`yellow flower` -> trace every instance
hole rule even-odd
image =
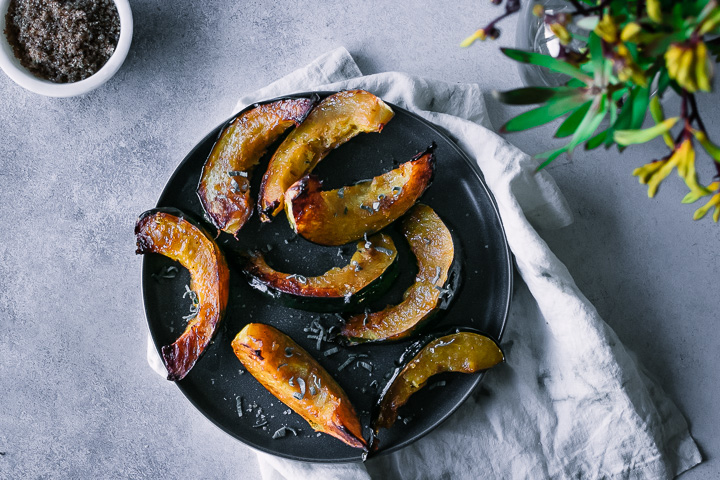
[[[676,79],[679,68],[679,60],[683,53],[684,49],[678,45],[672,44],[668,49],[665,54],[665,61],[668,74],[671,79]]]
[[[707,48],[704,42],[699,41],[695,49],[696,63],[696,77],[698,89],[709,92],[711,91],[711,85],[710,80],[713,74],[712,67],[712,63],[707,53]]]
[[[674,80],[684,89],[691,93],[699,90],[710,91],[711,87],[712,69],[712,64],[708,55],[707,47],[704,42],[699,41],[692,44],[684,44],[682,45],[674,44],[670,46],[665,54],[665,60],[670,78]]]
[[[643,70],[635,63],[629,50],[624,43],[619,43],[616,50],[620,61],[615,65],[618,72],[618,78],[624,82],[631,79],[639,85],[644,87],[647,86],[647,79]]]
[[[700,219],[705,216],[710,209],[714,207],[713,220],[717,223],[720,219],[720,191],[711,197],[711,198],[705,205],[699,208],[694,212],[693,219],[696,220]]]
[[[484,41],[487,37],[487,32],[483,29],[479,29],[470,36],[463,40],[460,45],[462,47],[467,47],[473,44],[477,40]]]
[[[684,50],[680,57],[676,78],[675,79],[678,84],[690,92],[695,92],[697,89],[697,85],[695,80],[694,57],[694,50],[690,48]]]
[[[656,96],[652,96],[649,103],[649,108],[652,117],[656,124],[662,124],[665,120],[663,110],[658,97]],[[666,131],[663,135],[663,139],[666,144],[671,150],[675,150],[675,144],[673,139],[670,133]]]
[[[594,31],[595,33],[608,43],[615,43],[618,39],[618,27],[611,16],[605,14],[602,19],[598,23]]]
[[[676,165],[669,160],[666,159],[654,161],[636,169],[632,172],[633,176],[639,177],[639,183],[648,185],[648,197],[652,198],[656,193],[660,182],[666,178],[675,166]]]
[[[655,195],[660,184],[672,171],[676,166],[678,169],[678,173],[684,180],[689,189],[697,195],[702,196],[707,193],[706,189],[698,184],[695,169],[695,153],[690,139],[686,139],[674,151],[669,158],[652,162],[634,170],[633,175],[639,177],[639,182],[648,185],[648,196],[652,198]]]
[[[701,192],[708,193],[705,188],[698,184],[695,166],[695,152],[690,139],[685,139],[676,150],[672,157],[677,157],[677,163],[678,173],[684,180],[691,192]]]
[[[639,34],[641,30],[641,26],[636,22],[629,22],[623,29],[620,35],[621,40],[624,42],[632,40]]]
[[[662,19],[661,0],[646,0],[646,8],[648,16],[656,23],[662,23]]]
[[[566,27],[559,23],[553,23],[549,25],[550,29],[553,33],[558,39],[562,45],[568,45],[572,39],[570,34]]]
[[[482,28],[478,30],[460,43],[460,47],[468,47],[474,43],[475,43],[475,40],[485,40],[487,37],[487,32]]]

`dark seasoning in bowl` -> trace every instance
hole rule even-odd
[[[20,63],[38,77],[58,83],[70,83],[86,79],[98,71],[114,53],[120,33],[120,21],[116,6],[112,0],[11,0],[6,16],[6,26],[4,32]]]

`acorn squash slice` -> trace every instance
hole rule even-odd
[[[362,435],[362,428],[356,412],[347,395],[324,368],[301,347],[289,337],[273,327],[264,324],[250,323],[241,330],[232,342],[232,347],[237,357],[246,369],[271,393],[282,402],[306,420],[315,431],[328,434],[353,447],[367,450],[367,444]]]
[[[258,206],[261,219],[266,222],[282,210],[285,192],[291,185],[314,169],[317,164],[334,149],[362,132],[380,132],[384,126],[394,115],[392,109],[379,98],[368,92],[361,90],[339,92],[324,99],[313,109],[302,124],[287,136],[274,154],[261,183]]]
[[[314,176],[307,176],[294,184],[285,193],[285,208],[289,222],[294,231],[309,241],[323,245],[341,245],[378,231],[395,221],[410,209],[431,183],[435,170],[434,144],[424,152],[418,154],[411,160],[390,171],[368,181],[334,190],[321,191],[321,182]]]
[[[212,339],[223,316],[227,305],[229,292],[229,270],[225,259],[217,244],[208,233],[178,210],[165,208],[146,211],[140,216],[136,224],[135,231],[137,246],[136,254],[158,253],[180,262],[191,273],[190,288],[197,296],[197,315],[189,321],[185,331],[173,344],[162,347],[162,357],[168,372],[168,380],[178,381],[184,378],[200,357]]]
[[[222,131],[203,167],[201,178],[196,192],[202,205],[215,227],[234,236],[251,216],[254,206],[250,193],[250,178],[252,171],[264,154],[267,148],[274,142],[289,128],[302,122],[317,101],[312,99],[301,98],[281,100],[257,106],[238,115]]]
[[[244,265],[243,270],[248,278],[251,286],[277,299],[289,307],[321,312],[335,312],[358,306],[384,292],[391,286],[398,273],[397,250],[390,236],[383,234],[378,234],[357,243],[357,248],[348,265],[331,269],[322,275],[314,277],[306,277],[296,274],[281,273],[268,266],[261,252],[253,252]]]
[[[446,288],[454,262],[455,249],[451,233],[433,209],[423,204],[416,204],[402,220],[401,229],[417,260],[418,270],[414,284],[406,290],[401,303],[386,307],[383,311],[355,315],[349,318],[341,329],[338,340],[347,345],[352,345],[367,342],[393,341],[406,338],[427,322],[439,309],[443,297],[454,292]]]
[[[374,410],[371,426],[373,432],[370,449],[376,450],[378,446],[377,437],[380,428],[391,428],[398,416],[398,409],[407,403],[411,395],[423,388],[432,376],[445,372],[473,373],[488,369],[504,361],[504,354],[495,340],[473,329],[467,328],[458,328],[453,331],[440,334],[429,334],[409,347],[399,360],[398,367],[383,389]]]

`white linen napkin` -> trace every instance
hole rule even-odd
[[[573,221],[564,198],[547,172],[535,174],[536,162],[491,131],[479,85],[455,84],[393,72],[364,76],[346,49],[340,47],[270,85],[240,99],[236,111],[258,101],[301,91],[363,88],[442,127],[479,166],[497,202],[522,281],[517,278],[510,316],[502,343],[508,361],[489,372],[478,392],[435,431],[400,451],[371,459],[364,464],[315,464],[289,460],[257,452],[263,480],[330,479],[362,479],[595,478],[654,479],[671,478],[702,461],[682,414],[646,374],[578,289],[564,264],[551,252],[534,228],[559,228]],[[148,361],[159,374],[166,374],[152,343],[148,343]]]

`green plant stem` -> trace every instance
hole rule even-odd
[[[699,115],[699,111],[694,94],[689,94],[688,97],[689,101],[692,111],[690,118],[691,121],[694,120],[697,122],[699,128],[705,133],[707,133],[704,123]]]
[[[505,8],[507,9],[503,14],[490,21],[483,29],[488,35],[494,30],[497,23],[505,18],[510,16],[520,11],[521,5],[520,0],[507,0]]]
[[[643,11],[644,3],[642,0],[637,0],[636,9],[636,15],[638,19],[641,19],[643,15]]]
[[[675,143],[677,147],[685,140],[691,137],[691,123],[690,118],[688,114],[688,92],[684,89],[682,93],[681,112],[680,117],[683,121],[683,128],[676,138]]]

